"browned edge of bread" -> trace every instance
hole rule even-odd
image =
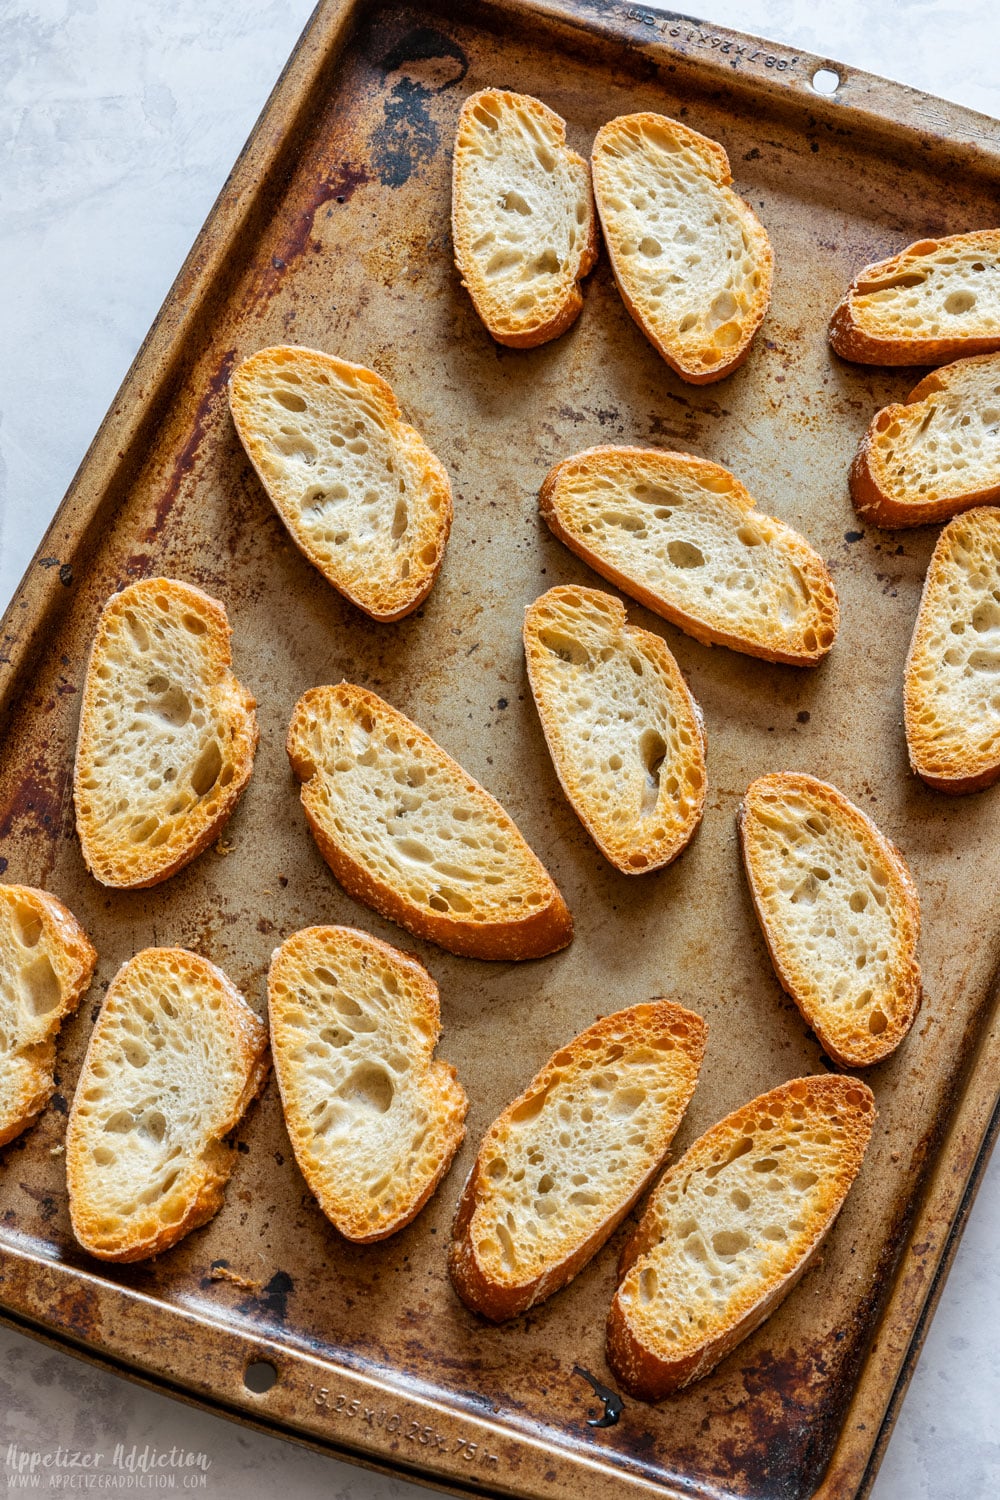
[[[720,630],[674,605],[591,550],[562,525],[554,499],[563,470],[585,457],[599,459],[605,454],[646,455],[650,450],[637,447],[603,444],[577,453],[557,462],[545,477],[539,492],[539,511],[555,536],[590,567],[624,593],[704,645],[722,645],[746,655],[779,664],[803,667],[818,665],[831,650],[839,630],[840,606],[833,579],[824,561],[807,540],[786,523],[780,524],[795,536],[802,549],[797,558],[812,597],[823,602],[826,630],[814,648],[792,653],[755,644],[746,637]],[[694,469],[718,470],[722,467],[692,454],[663,450],[663,457]],[[725,471],[734,480],[735,494],[745,506],[746,515],[761,514],[753,498],[734,474]]]
[[[456,1292],[469,1309],[495,1323],[507,1321],[543,1301],[567,1285],[600,1250],[662,1168],[667,1152],[654,1161],[633,1192],[602,1220],[592,1234],[567,1257],[549,1265],[538,1277],[506,1287],[484,1273],[472,1242],[470,1231],[481,1189],[484,1147],[505,1130],[516,1115],[545,1095],[560,1070],[573,1066],[595,1036],[601,1038],[629,1026],[638,1033],[652,1022],[678,1036],[694,1064],[694,1075],[666,1146],[673,1137],[693,1093],[706,1048],[708,1028],[701,1016],[661,996],[648,1002],[605,1016],[566,1043],[548,1060],[523,1091],[501,1113],[486,1132],[456,1209],[448,1267]]]
[[[826,1220],[808,1254],[784,1276],[767,1287],[742,1318],[705,1340],[687,1355],[674,1360],[663,1360],[634,1335],[617,1293],[611,1305],[607,1327],[607,1356],[610,1369],[624,1388],[638,1399],[655,1402],[683,1389],[704,1376],[767,1319],[815,1263],[862,1164],[877,1114],[873,1092],[862,1081],[838,1075],[822,1075],[791,1080],[746,1103],[707,1131],[660,1179],[641,1222],[621,1252],[618,1281],[622,1282],[636,1263],[659,1239],[653,1204],[667,1180],[683,1174],[686,1162],[715,1131],[740,1124],[741,1116],[749,1116],[771,1099],[798,1088],[842,1098],[845,1106],[853,1111],[849,1158],[841,1183],[830,1195]]]
[[[210,1141],[201,1154],[202,1181],[198,1192],[184,1216],[175,1223],[163,1224],[156,1235],[137,1244],[124,1233],[116,1239],[97,1236],[97,1219],[81,1200],[81,1188],[72,1171],[71,1153],[67,1150],[67,1173],[73,1234],[83,1249],[96,1259],[123,1264],[151,1258],[165,1251],[215,1216],[225,1203],[225,1188],[236,1162],[236,1147],[228,1139],[266,1082],[270,1066],[267,1029],[223,970],[201,956],[183,948],[143,950],[124,962],[112,980],[101,1006],[105,1007],[131,966],[147,952],[174,956],[183,964],[208,965],[219,977],[239,1035],[247,1081],[229,1121],[224,1124],[217,1138]],[[92,1032],[68,1119],[67,1140],[73,1130],[81,1081],[89,1074],[91,1057],[100,1042],[97,1022]]]
[[[594,205],[592,183],[590,191],[590,213],[588,242],[581,256],[577,276],[566,298],[556,314],[545,323],[520,333],[502,330],[488,319],[470,283],[470,274],[462,264],[461,245],[463,238],[458,222],[457,203],[458,150],[453,155],[452,175],[451,224],[455,263],[478,315],[492,338],[503,346],[519,349],[530,349],[558,338],[569,329],[578,317],[583,307],[582,281],[592,270],[599,252],[599,237],[597,213]],[[562,149],[590,175],[590,164],[566,146],[566,122],[558,113],[533,96],[517,96],[528,98],[547,121],[553,125]],[[489,88],[480,90],[468,96],[463,104],[456,129],[456,145],[466,117],[484,95],[496,93],[507,95],[513,91]]]
[[[55,1091],[54,1073],[56,1036],[64,1019],[74,1012],[90,985],[98,955],[79,921],[57,897],[39,888],[13,884],[1,886],[4,900],[23,905],[32,911],[49,943],[58,946],[67,961],[66,992],[60,1003],[37,1019],[44,1028],[44,1037],[17,1050],[20,1058],[28,1064],[29,1074],[17,1108],[6,1120],[0,1117],[0,1148],[8,1144],[34,1123]]]
[[[779,782],[791,788],[797,786],[819,790],[862,837],[874,841],[895,879],[895,889],[903,904],[912,935],[912,954],[919,936],[921,921],[918,891],[906,861],[899,849],[863,811],[832,785],[805,774],[786,772],[758,777],[748,788],[737,810],[737,826],[744,869],[753,905],[776,976],[831,1060],[842,1068],[868,1067],[884,1060],[897,1048],[912,1026],[923,999],[921,972],[915,956],[898,979],[897,990],[901,1001],[898,1015],[879,1034],[859,1033],[857,1044],[848,1051],[836,1045],[820,1014],[809,1015],[796,988],[792,963],[786,962],[767,918],[766,907],[747,841],[747,806],[758,786]]]
[[[508,822],[552,890],[548,905],[519,920],[476,924],[451,915],[431,915],[416,908],[392,885],[376,878],[329,836],[307,806],[304,795],[305,785],[315,772],[315,765],[299,744],[298,723],[308,709],[311,695],[332,691],[324,686],[308,690],[295,705],[285,746],[294,775],[302,783],[303,809],[311,831],[322,856],[347,894],[418,936],[423,937],[460,956],[499,961],[521,961],[545,957],[567,946],[573,938],[573,920],[559,889],[502,806],[426,733],[423,729],[371,691],[343,681],[336,690],[348,693],[376,713],[394,714],[404,732],[413,733],[432,744],[437,754]]]

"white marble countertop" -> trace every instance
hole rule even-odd
[[[307,0],[0,0],[0,603],[6,605],[308,15]],[[9,1482],[8,1445],[49,1452],[59,1445],[111,1453],[116,1443],[184,1447],[208,1455],[206,1494],[260,1500],[273,1496],[397,1500],[427,1492],[326,1458],[188,1408],[0,1329],[0,1479]],[[875,1487],[876,1500],[987,1500],[1000,1494],[1000,1362],[995,1358],[1000,1322],[1000,1160],[988,1171]],[[1000,11],[995,0],[824,0],[701,0],[691,7],[712,20],[838,59],[1000,116]]]

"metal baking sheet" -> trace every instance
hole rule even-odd
[[[1000,129],[995,122],[845,68],[833,99],[812,90],[816,58],[683,18],[588,0],[503,0],[488,6],[330,0],[319,6],[4,619],[0,691],[0,857],[5,877],[53,889],[83,920],[101,955],[93,990],[59,1041],[58,1094],[36,1127],[5,1150],[0,1167],[0,1302],[5,1320],[194,1402],[454,1492],[527,1497],[844,1497],[866,1493],[993,1136],[999,1047],[994,1016],[1000,792],[949,801],[923,788],[908,773],[900,712],[903,661],[935,530],[883,534],[860,526],[847,500],[846,469],[873,410],[909,390],[914,374],[846,366],[827,350],[825,317],[856,268],[918,238],[995,224],[1000,200]],[[923,894],[925,1005],[896,1056],[868,1074],[881,1112],[872,1149],[822,1260],[779,1311],[704,1382],[656,1407],[628,1399],[617,1426],[589,1428],[600,1406],[574,1365],[607,1379],[602,1338],[620,1236],[562,1294],[505,1328],[480,1323],[453,1296],[444,1269],[450,1217],[481,1132],[552,1050],[603,1012],[665,992],[707,1017],[706,1067],[675,1148],[760,1090],[825,1065],[817,1045],[774,979],[740,870],[733,813],[751,777],[786,767],[832,779],[903,847]],[[186,944],[219,963],[260,1010],[271,949],[300,925],[352,922],[419,953],[441,986],[446,1056],[471,1094],[468,1144],[431,1204],[405,1232],[372,1248],[348,1246],[324,1220],[295,1167],[272,1082],[240,1130],[238,1162],[220,1215],[154,1263],[114,1269],[87,1260],[70,1237],[61,1154],[64,1119],[97,1005],[119,963],[147,943]],[[843,605],[842,633],[828,662],[806,673],[703,647],[635,606],[632,619],[665,635],[707,716],[709,785],[706,820],[691,848],[665,873],[628,879],[605,864],[560,794],[526,686],[519,636],[523,606],[555,581],[598,581],[539,522],[536,490],[552,462],[590,444],[618,441],[688,449],[732,467],[764,507],[802,529],[830,562]],[[603,258],[587,283],[584,313],[568,335],[533,352],[499,349],[483,331],[453,269],[449,239],[450,142],[465,93],[492,83],[537,93],[568,120],[570,142],[584,153],[603,120],[641,107],[676,115],[726,145],[738,185],[770,230],[778,263],[773,305],[746,366],[723,383],[697,390],[676,380],[627,316]],[[421,723],[507,806],[558,881],[577,919],[574,945],[546,961],[516,966],[463,961],[414,940],[353,903],[335,884],[305,828],[282,743],[292,705],[305,687],[346,677],[372,687]],[[222,841],[169,883],[144,893],[108,893],[86,875],[72,828],[70,766],[87,645],[105,596],[131,579],[162,572],[193,581],[225,601],[233,624],[236,672],[258,697],[262,736],[254,778]],[[226,410],[225,384],[235,359],[276,340],[322,347],[380,370],[453,476],[457,515],[442,575],[424,607],[396,626],[372,625],[330,589],[291,544],[241,451]],[[265,1359],[278,1374],[269,1391],[247,1389],[246,1365]]]

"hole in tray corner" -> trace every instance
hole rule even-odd
[[[267,1360],[259,1359],[252,1361],[246,1366],[243,1377],[244,1386],[254,1394],[264,1394],[271,1390],[278,1381],[278,1371],[274,1364]]]
[[[835,69],[827,67],[821,67],[812,75],[811,84],[816,92],[826,95],[834,95],[840,87],[842,81],[840,73]]]

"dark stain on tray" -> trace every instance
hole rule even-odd
[[[455,86],[464,79],[468,70],[468,61],[464,52],[452,39],[432,28],[418,26],[404,37],[381,58],[379,66],[384,75],[401,73],[384,102],[382,121],[373,134],[370,146],[371,164],[382,185],[394,188],[402,187],[419,168],[436,153],[440,140],[440,126],[432,116],[430,105],[433,97]]]

